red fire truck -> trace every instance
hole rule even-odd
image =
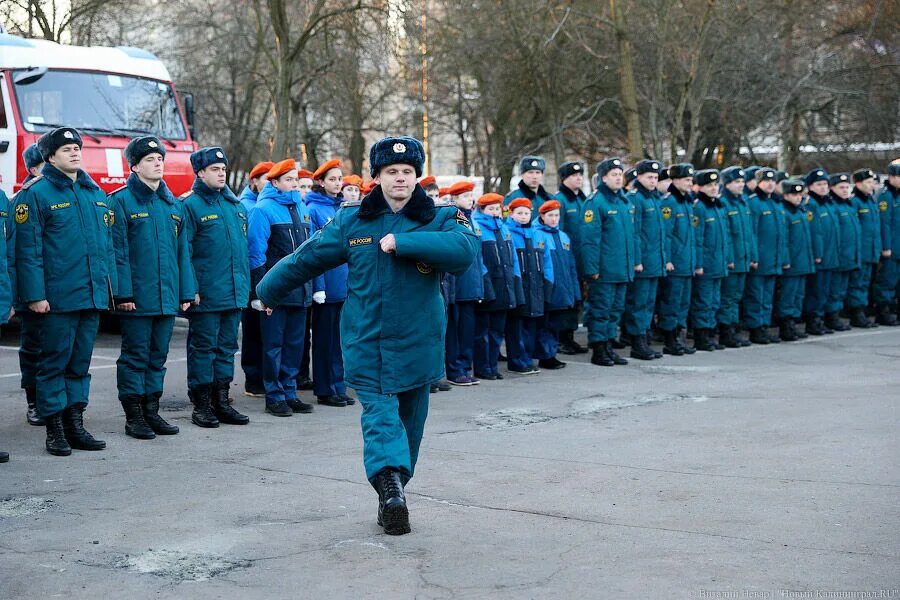
[[[160,138],[167,149],[165,179],[172,192],[177,196],[190,189],[193,178],[188,155],[198,148],[192,137],[193,103],[190,94],[179,99],[167,69],[157,57],[144,50],[128,47],[78,47],[0,33],[0,187],[9,195],[18,190],[27,173],[21,153],[45,132],[59,126],[70,126],[80,131],[84,141],[82,166],[106,192],[123,186],[129,173],[123,150],[131,138],[143,135],[154,135]]]

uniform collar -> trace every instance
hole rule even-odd
[[[668,189],[670,193],[678,202],[682,203],[686,203],[690,201],[691,197],[689,193],[687,194],[681,192],[674,184],[670,184]]]
[[[717,198],[715,198],[708,196],[702,192],[698,192],[697,195],[698,200],[702,202],[707,206],[711,207],[715,206],[719,203]]]
[[[41,172],[44,178],[57,187],[62,189],[73,188],[76,182],[83,187],[94,190],[100,190],[99,186],[95,183],[85,171],[79,169],[77,173],[76,180],[74,181],[64,173],[52,165],[48,163],[44,165]]]
[[[192,191],[211,204],[220,196],[226,200],[236,204],[238,204],[239,200],[228,187],[227,185],[221,190],[217,191],[210,188],[201,180],[197,177],[192,186]]]
[[[160,181],[159,187],[154,191],[148,186],[133,172],[129,177],[126,184],[129,191],[141,202],[148,202],[155,196],[170,204],[175,204],[175,199],[166,185],[165,181]]]
[[[434,219],[436,212],[433,200],[427,195],[422,187],[417,184],[411,197],[400,213],[409,218],[423,224],[429,223]],[[360,219],[367,220],[372,220],[385,212],[392,212],[383,195],[381,186],[377,185],[361,202],[360,208],[357,214]]]
[[[565,198],[571,201],[580,200],[585,200],[586,198],[584,192],[580,189],[574,192],[570,189],[564,185],[560,185],[559,192],[565,196]]]
[[[853,188],[853,195],[860,199],[864,201],[866,201],[869,199],[869,195],[864,193],[864,192],[855,186]]]
[[[550,196],[540,184],[536,192],[531,189],[521,180],[518,183],[518,188],[527,199],[534,201],[539,195],[544,200],[550,200]]]
[[[604,183],[600,182],[597,189],[604,196],[611,200],[619,200],[624,203],[629,201],[628,200],[624,192],[624,188],[619,189],[618,191],[614,192]]]

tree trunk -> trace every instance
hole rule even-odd
[[[291,25],[288,19],[284,0],[268,0],[269,15],[276,46],[276,56],[275,91],[273,101],[275,117],[274,130],[274,143],[273,154],[277,157],[285,157],[290,155],[291,119],[291,83],[293,79],[293,64],[289,57],[291,49],[290,31]]]
[[[623,13],[617,9],[616,0],[609,0],[611,18],[615,27],[615,34],[618,44],[621,62],[620,75],[620,94],[626,123],[629,148],[629,154],[632,160],[637,160],[643,157],[643,146],[639,111],[637,101],[637,94],[633,67],[632,48],[625,29],[625,22]]]

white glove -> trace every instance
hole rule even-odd
[[[313,294],[312,298],[315,303],[320,304],[324,303],[326,299],[326,293],[323,291],[318,291]]]
[[[257,299],[255,299],[251,301],[251,307],[256,310],[258,311],[262,311],[264,310],[264,306],[261,300]]]

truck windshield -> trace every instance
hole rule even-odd
[[[29,131],[40,133],[60,124],[88,131],[113,132],[129,135],[144,133],[170,139],[186,139],[185,131],[172,87],[167,83],[133,76],[73,71],[51,71],[33,83],[14,85],[23,125]]]

